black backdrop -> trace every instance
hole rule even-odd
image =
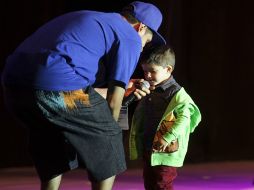
[[[162,11],[164,18],[160,31],[176,52],[176,67],[174,75],[178,82],[186,88],[200,108],[203,118],[199,126],[191,136],[189,150],[187,155],[186,162],[200,162],[230,160],[249,160],[254,159],[254,140],[253,136],[254,128],[252,118],[254,102],[253,101],[254,93],[252,89],[254,81],[252,77],[254,73],[254,50],[253,46],[254,38],[254,30],[251,1],[236,2],[228,0],[166,0],[147,1],[157,5]],[[23,40],[41,25],[52,18],[66,12],[83,9],[89,9],[101,11],[118,11],[131,0],[106,1],[64,0],[55,0],[19,1],[1,1],[1,23],[0,72],[2,70],[6,56]],[[3,106],[2,94],[0,90],[0,167],[21,166],[31,164],[26,147],[26,138],[27,132],[24,127],[10,116]]]

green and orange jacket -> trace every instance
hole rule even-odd
[[[177,151],[171,153],[163,152],[152,152],[151,157],[151,166],[164,165],[176,167],[182,167],[187,151],[190,133],[192,133],[197,126],[201,120],[201,114],[199,109],[191,98],[182,87],[174,96],[170,102],[158,125],[156,134],[154,138],[154,143],[159,139],[157,138],[162,138],[169,143],[176,140],[178,141],[179,146]],[[143,157],[143,148],[144,144],[143,140],[144,130],[143,121],[144,117],[150,117],[144,115],[144,106],[141,104],[139,104],[136,109],[133,115],[129,141],[130,159],[133,160]]]

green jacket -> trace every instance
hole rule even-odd
[[[190,133],[192,133],[201,120],[201,114],[197,106],[191,98],[182,87],[175,95],[170,102],[157,128],[157,132],[161,131],[160,128],[166,124],[170,125],[169,130],[160,135],[169,143],[175,140],[178,140],[179,146],[178,151],[171,153],[153,152],[151,156],[151,166],[164,165],[176,167],[182,167],[187,151]],[[130,154],[130,159],[133,160],[142,157],[143,153],[143,132],[144,128],[143,124],[144,114],[144,107],[139,104],[136,109],[133,116],[130,134],[129,144]],[[156,134],[155,139],[160,137]]]

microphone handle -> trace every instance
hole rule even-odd
[[[134,94],[134,90],[131,94],[123,99],[122,106],[127,106],[131,103],[136,99],[136,96]],[[148,81],[144,81],[140,84],[141,85],[136,88],[141,89],[143,88],[141,87],[144,87],[149,88],[150,86],[149,82]]]
[[[134,93],[135,92],[131,93],[132,94],[124,98],[122,105],[123,106],[127,106],[134,101],[136,97],[135,97]]]

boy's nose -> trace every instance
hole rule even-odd
[[[146,78],[151,78],[151,73],[149,72],[146,73]]]

